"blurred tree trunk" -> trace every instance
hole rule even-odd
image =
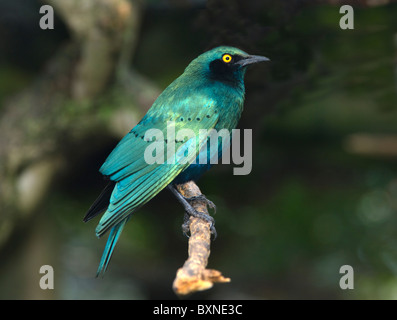
[[[143,5],[140,1],[118,0],[70,0],[66,1],[49,0],[45,3],[50,4],[68,27],[72,39],[54,55],[46,68],[30,86],[6,102],[2,110],[0,121],[0,248],[4,245],[19,225],[23,225],[38,208],[48,191],[54,176],[68,161],[64,152],[67,148],[71,149],[80,141],[89,141],[84,152],[89,152],[103,136],[114,136],[119,137],[126,133],[157,96],[158,90],[151,83],[129,68],[129,62],[134,51],[141,20]],[[111,107],[113,112],[104,112]]]

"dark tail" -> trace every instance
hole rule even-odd
[[[112,181],[110,181],[95,201],[91,206],[83,219],[84,223],[90,220],[100,214],[104,212],[107,208],[109,204],[110,198],[116,182]]]
[[[127,217],[111,229],[105,248],[98,268],[96,276],[97,277],[101,275],[103,276],[105,272],[107,269],[109,263],[112,256],[113,251],[126,222],[130,219]]]

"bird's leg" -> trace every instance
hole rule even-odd
[[[217,233],[215,227],[215,222],[214,218],[207,214],[197,211],[173,185],[169,185],[168,187],[171,191],[176,197],[183,206],[184,206],[185,212],[184,222],[182,226],[183,233],[187,236],[187,234],[189,230],[189,224],[190,226],[189,220],[190,216],[196,217],[201,219],[209,223],[211,232],[214,236],[215,239],[217,235]],[[196,200],[201,197],[198,197]]]
[[[207,199],[205,195],[201,194],[201,195],[190,197],[184,197],[189,203],[197,200],[205,202],[210,208],[214,210],[214,213],[216,213],[216,206],[213,202],[208,199]]]

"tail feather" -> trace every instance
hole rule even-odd
[[[110,181],[95,201],[91,206],[83,219],[84,222],[86,222],[105,211],[108,207],[111,195],[116,183],[114,181]]]
[[[126,223],[129,219],[129,217],[127,217],[111,229],[106,245],[101,259],[99,265],[96,276],[97,278],[100,274],[101,275],[103,276],[107,269],[109,263],[111,259],[113,251],[121,233]]]

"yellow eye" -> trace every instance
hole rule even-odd
[[[232,56],[229,54],[224,54],[222,57],[223,62],[228,63],[230,63],[232,60]]]

